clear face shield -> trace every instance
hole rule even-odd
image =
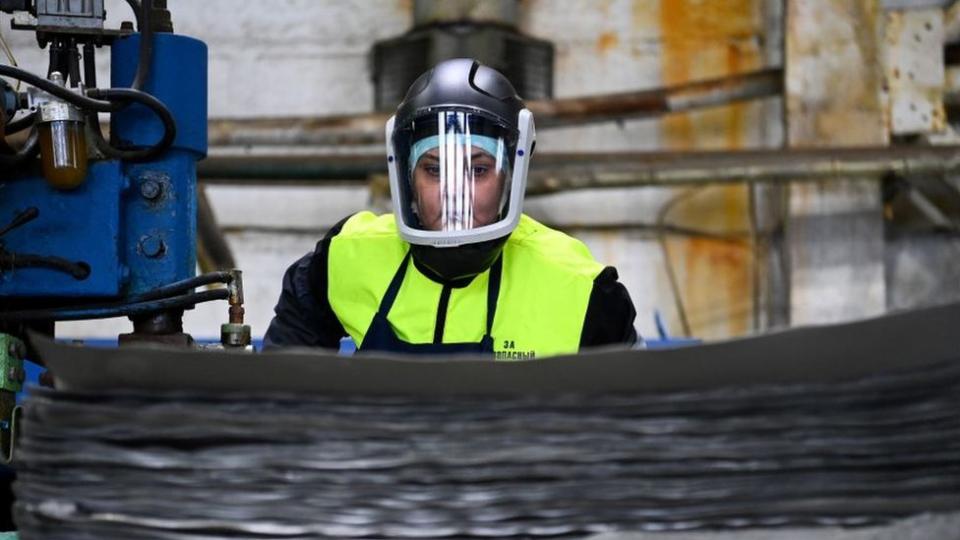
[[[482,116],[470,113],[454,111],[437,111],[434,118],[425,118],[414,123],[403,135],[410,135],[411,141],[396,141],[404,146],[409,146],[409,150],[398,165],[409,187],[407,195],[409,212],[417,218],[410,225],[423,230],[447,232],[468,230],[489,225],[499,220],[506,204],[512,167],[508,157],[512,154],[502,128]]]
[[[484,240],[496,234],[503,235],[504,226],[512,229],[518,216],[519,208],[512,212],[512,206],[520,206],[526,174],[526,164],[522,163],[522,175],[515,174],[515,163],[525,152],[517,143],[522,139],[515,129],[509,129],[500,122],[480,113],[441,109],[426,112],[404,126],[399,126],[388,139],[388,153],[390,157],[391,187],[402,234],[413,243],[449,246]]]

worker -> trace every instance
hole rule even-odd
[[[264,340],[264,347],[301,346],[338,348],[342,337],[351,336],[359,352],[374,351],[421,354],[484,353],[499,359],[524,359],[576,352],[585,347],[636,343],[635,308],[615,269],[596,262],[582,242],[545,226],[522,213],[527,171],[535,146],[534,119],[507,79],[498,72],[469,58],[443,61],[413,82],[405,98],[386,125],[388,166],[394,213],[378,216],[364,210],[336,224],[311,252],[293,264],[285,274],[280,298]]]

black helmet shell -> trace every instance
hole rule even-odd
[[[518,129],[517,121],[520,111],[525,107],[523,102],[508,79],[497,71],[481,64],[474,59],[452,59],[441,62],[422,75],[412,84],[403,101],[398,107],[396,115],[396,126],[402,126],[408,123],[427,110],[437,108],[461,108],[489,114],[514,131]]]

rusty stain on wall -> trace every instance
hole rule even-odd
[[[786,42],[787,63],[786,82],[786,107],[789,118],[788,137],[790,146],[799,147],[887,144],[888,138],[883,94],[879,90],[883,76],[881,58],[877,43],[880,29],[881,9],[876,0],[825,0],[820,2],[789,2],[788,7]]]
[[[751,330],[753,312],[752,245],[745,234],[749,229],[747,186],[723,186],[706,188],[678,204],[666,218],[670,223],[741,238],[737,241],[724,241],[713,238],[668,238],[668,251],[678,277],[680,292],[692,335],[704,338],[717,338],[743,334]],[[662,41],[662,81],[665,85],[726,75],[758,68],[762,63],[757,36],[762,34],[761,0],[722,0],[707,2],[692,0],[670,0],[659,3]],[[678,115],[665,119],[661,124],[662,145],[669,149],[731,149],[743,147],[747,127],[746,112],[756,104],[740,103],[700,112]],[[670,326],[680,329],[676,318]],[[650,4],[639,0],[635,6]]]
[[[597,40],[596,47],[598,53],[602,55],[615,48],[619,43],[619,36],[614,32],[608,31],[600,34]]]

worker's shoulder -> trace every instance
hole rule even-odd
[[[540,265],[548,265],[557,269],[578,274],[582,274],[592,279],[603,270],[603,265],[595,260],[586,245],[580,240],[542,224],[523,213],[519,223],[508,241],[508,247],[517,254],[532,258]]]
[[[398,235],[395,217],[392,213],[377,215],[369,211],[362,211],[348,217],[342,224],[336,236],[341,238],[354,237],[375,237],[382,236],[397,237]]]

